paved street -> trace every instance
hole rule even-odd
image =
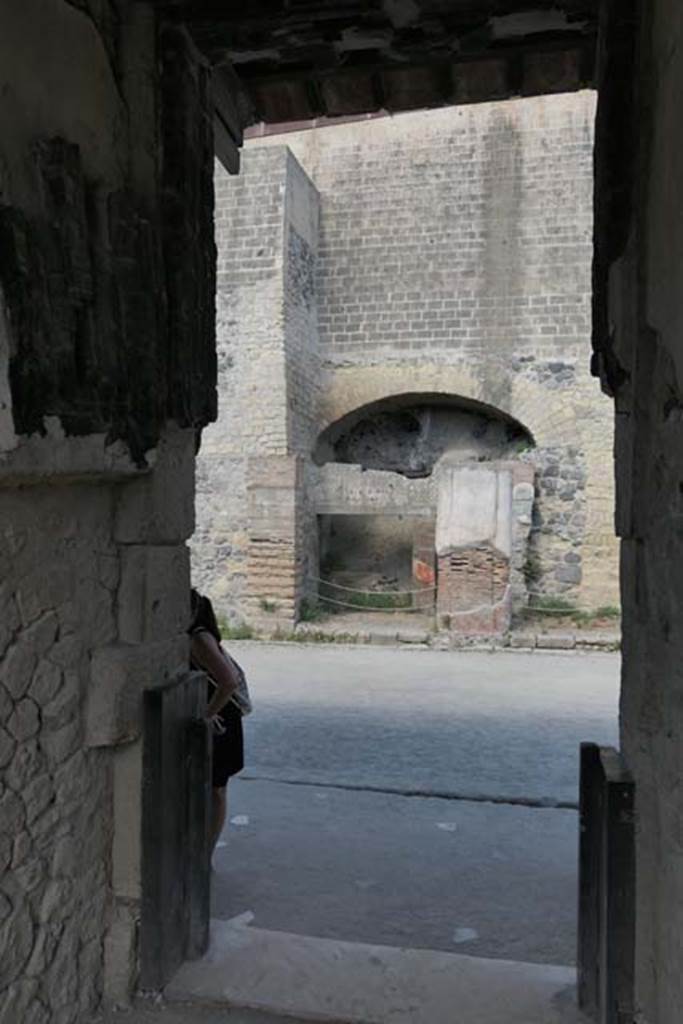
[[[619,659],[614,655],[476,653],[361,647],[235,644],[232,649],[247,671],[256,706],[246,723],[247,769],[231,786],[230,825],[215,858],[214,916],[227,919],[243,915],[256,926],[325,937],[550,963],[573,963],[575,942],[578,746],[582,739],[616,743]]]

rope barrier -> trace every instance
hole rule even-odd
[[[313,582],[348,592],[361,594],[371,596],[375,596],[378,594],[387,594],[399,596],[418,594],[423,594],[437,589],[435,585],[416,589],[395,591],[364,591],[358,588],[349,587],[318,577],[309,577],[310,581]]]
[[[423,612],[431,610],[415,606],[386,607],[367,605],[352,604],[347,602],[343,602],[318,594],[316,599],[322,602],[336,606],[350,609],[356,611],[373,611],[393,613],[407,613]]]

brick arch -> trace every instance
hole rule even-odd
[[[320,434],[339,421],[364,408],[404,396],[433,396],[440,399],[450,398],[515,421],[529,433],[537,446],[549,446],[566,443],[577,431],[572,408],[549,402],[548,390],[532,381],[521,379],[512,382],[502,395],[464,368],[452,366],[421,366],[411,367],[371,366],[338,369],[329,374],[323,389],[318,426]]]

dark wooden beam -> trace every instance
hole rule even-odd
[[[224,66],[218,66],[211,72],[211,89],[214,112],[213,122],[214,126],[214,143],[216,156],[229,173],[237,174],[239,170],[240,152],[243,141],[244,118],[250,115],[245,113],[244,102],[240,103],[238,99],[242,86],[231,68]]]

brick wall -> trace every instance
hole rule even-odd
[[[197,529],[193,544],[195,580],[211,594],[221,612],[232,619],[257,618],[268,608],[271,622],[294,616],[303,577],[301,545],[294,538],[310,536],[315,523],[302,486],[302,470],[293,471],[294,457],[310,452],[317,435],[319,379],[315,277],[319,228],[317,192],[285,146],[244,153],[241,176],[232,180],[220,167],[216,170],[218,270],[217,323],[219,410],[218,421],[204,432],[197,472]],[[279,572],[281,557],[291,561],[287,584]],[[285,539],[278,505],[287,510],[289,532]],[[279,562],[277,580],[265,570],[273,559]],[[286,494],[280,478],[297,488],[297,495]]]

